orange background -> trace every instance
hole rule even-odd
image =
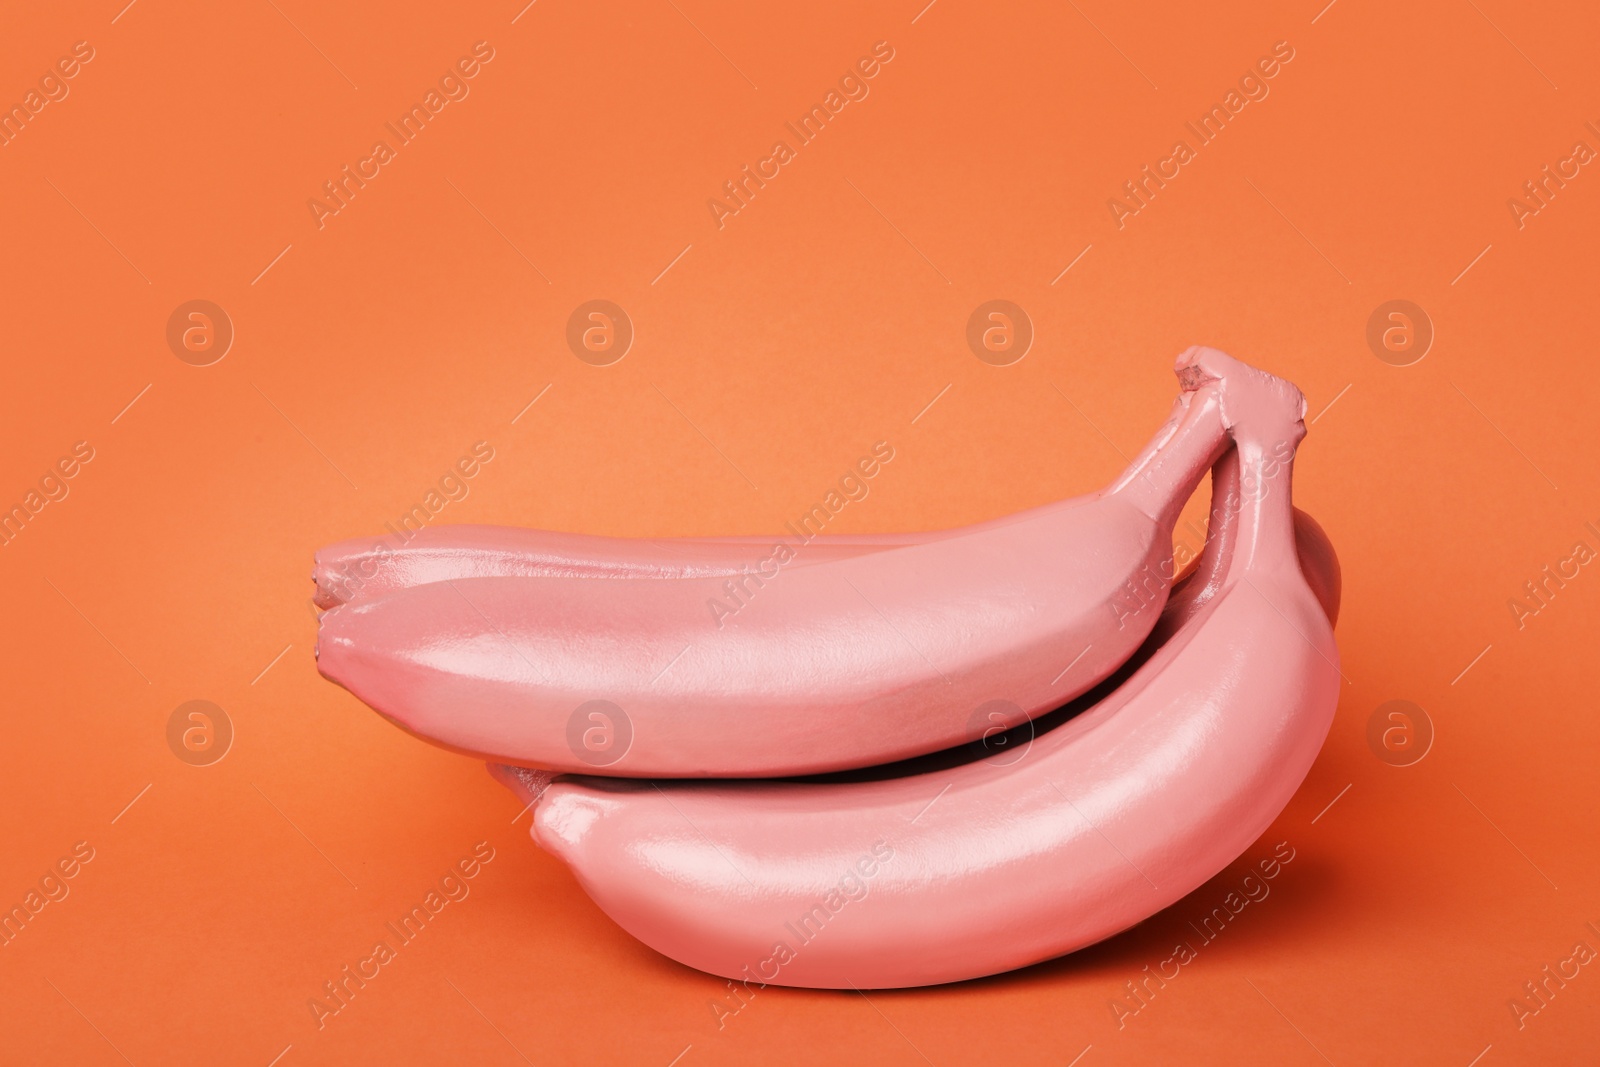
[[[1600,968],[1586,967],[1520,1028],[1507,1002],[1600,925],[1595,693],[1600,571],[1588,565],[1520,629],[1506,602],[1600,523],[1594,309],[1600,180],[1588,166],[1520,230],[1505,202],[1600,123],[1593,5],[1472,2],[1193,5],[894,3],[761,6],[701,0],[370,5],[113,1],[19,9],[0,43],[0,100],[18,99],[79,39],[96,55],[0,154],[5,362],[0,401],[0,502],[9,508],[81,439],[96,455],[0,554],[6,693],[0,903],[12,907],[80,840],[96,855],[0,955],[0,1057],[9,1063],[818,1063],[1427,1063],[1593,1063]],[[1339,546],[1346,584],[1338,633],[1350,682],[1322,757],[1268,836],[1206,888],[1113,942],[1019,973],[950,987],[869,995],[768,989],[717,1029],[722,982],[660,958],[618,930],[529,838],[516,801],[474,762],[407,737],[315,673],[308,568],[317,545],[383,531],[480,439],[496,456],[438,519],[636,535],[776,532],[881,438],[898,454],[835,528],[891,531],[975,522],[1106,483],[1167,413],[1177,351],[1211,343],[1299,383],[1316,415],[1295,488]],[[882,39],[896,55],[826,131],[719,231],[705,203]],[[1256,101],[1121,230],[1105,204],[1282,39],[1296,52]],[[319,1031],[306,1003],[482,840],[496,857],[419,938]],[[1282,839],[1297,851],[1271,890],[1120,1029],[1109,1004]],[[496,58],[321,230],[306,204],[480,39]],[[567,315],[593,297],[620,303],[638,330],[626,359],[594,368],[566,348]],[[1026,359],[994,368],[965,347],[967,315],[993,297],[1022,305],[1038,333]],[[1438,334],[1425,359],[1404,368],[1380,362],[1364,338],[1372,309],[1399,297],[1422,305]],[[220,363],[191,367],[167,348],[167,316],[197,297],[224,307],[238,335]],[[220,763],[191,767],[167,747],[168,715],[193,698],[220,704],[237,734]],[[1368,717],[1393,698],[1420,704],[1437,734],[1425,759],[1394,768],[1368,747]]]

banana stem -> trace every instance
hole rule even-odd
[[[1204,475],[1226,451],[1229,440],[1222,413],[1219,382],[1207,382],[1180,395],[1175,413],[1176,426],[1134,462],[1107,492],[1128,502],[1170,534],[1184,505]]]
[[[1194,573],[1182,584],[1174,586],[1168,606],[1158,621],[1149,640],[1157,645],[1167,640],[1204,604],[1216,596],[1225,585],[1238,534],[1235,521],[1239,508],[1239,456],[1236,448],[1228,447],[1211,469],[1211,499],[1204,544]]]
[[[1233,560],[1229,568],[1229,578],[1259,570],[1270,572],[1278,568],[1299,568],[1295,537],[1291,488],[1295,447],[1303,431],[1297,425],[1282,427],[1282,432],[1262,434],[1256,427],[1236,427],[1234,432],[1240,467],[1237,505],[1240,509]]]
[[[1212,349],[1196,347],[1179,357],[1179,379],[1202,390],[1215,387],[1223,421],[1238,457],[1238,481],[1233,501],[1223,500],[1225,509],[1238,509],[1235,540],[1227,566],[1227,583],[1252,571],[1299,570],[1291,490],[1294,458],[1304,432],[1305,397],[1290,383]]]

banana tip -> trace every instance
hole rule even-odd
[[[1210,382],[1222,380],[1237,363],[1234,359],[1218,349],[1206,346],[1192,346],[1180,353],[1175,362],[1174,370],[1184,391],[1193,391]]]

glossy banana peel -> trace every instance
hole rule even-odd
[[[901,538],[818,539],[814,556],[752,601],[751,624],[657,695],[638,680],[653,660],[698,635],[679,616],[704,585],[738,572],[748,546],[732,540],[650,543],[444,530],[369,588],[340,591],[332,577],[364,550],[347,544],[319,555],[323,671],[411,729],[446,744],[500,757],[490,770],[534,808],[534,839],[565,862],[601,909],[641,941],[688,966],[750,984],[877,989],[949,982],[1022,967],[1108,938],[1178,900],[1223,869],[1267,829],[1301,783],[1330,728],[1341,678],[1332,630],[1341,585],[1337,562],[1323,531],[1291,505],[1291,475],[1305,407],[1298,389],[1212,349],[1195,348],[1177,361],[1185,392],[1167,425],[1121,480],[1103,493],[965,530]],[[564,718],[583,699],[625,692],[641,758],[604,769],[617,777],[574,777]],[[1197,568],[1170,583],[1171,523],[1206,468],[1213,468],[1212,532]],[[1152,569],[1156,579],[1147,611],[1112,613],[1116,587]],[[1104,653],[1052,696],[1045,681],[1098,641]],[[1022,713],[989,721],[974,744],[972,709],[1000,699]],[[544,669],[495,653],[489,630]],[[842,769],[801,782],[759,779]],[[715,775],[759,780],[687,781]]]
[[[748,545],[699,541],[634,541],[470,527],[424,534],[379,558],[363,544],[335,546],[319,554],[316,574],[322,603],[318,650],[320,671],[408,730],[455,749],[554,770],[585,772],[596,766],[573,732],[574,709],[604,700],[609,726],[625,731],[626,742],[604,762],[607,775],[695,778],[797,775],[880,764],[963,743],[972,737],[974,709],[989,703],[995,716],[983,728],[1009,728],[1091,689],[1130,657],[1154,627],[1170,588],[1172,531],[1182,506],[1227,443],[1216,383],[1196,379],[1186,386],[1168,423],[1116,483],[1100,493],[976,527],[893,540],[816,541],[793,548],[794,563],[765,579],[746,573],[754,555]],[[730,618],[711,610],[731,586],[745,591],[745,607]],[[353,590],[340,577],[353,571],[374,576]]]

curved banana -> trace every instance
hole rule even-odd
[[[353,539],[327,546],[315,553],[313,576],[316,606],[325,609],[418,585],[470,577],[581,577],[614,578],[705,576],[730,577],[747,573],[773,552],[774,538],[760,535],[658,539],[620,538],[513,527],[461,524],[424,528],[398,548],[385,540]],[[807,550],[792,565],[803,565],[941,539],[1085,503],[1076,497],[985,523],[955,529],[879,534],[820,534],[803,543]],[[1302,566],[1332,618],[1336,619],[1339,593],[1338,564],[1325,533],[1309,514],[1295,509],[1297,540],[1304,554],[1309,543],[1327,554],[1317,562],[1322,568]],[[1217,501],[1237,490],[1236,463],[1213,468],[1213,496]],[[1175,600],[1198,569],[1198,557],[1173,581],[1170,598]],[[1316,580],[1324,574],[1331,580],[1330,601]],[[1224,529],[1220,511],[1213,513],[1211,530]],[[1202,585],[1214,592],[1215,574]]]
[[[1001,701],[1000,719],[984,718],[978,729],[1015,725],[1092,688],[1128,658],[1153,627],[1171,585],[1171,532],[1184,501],[1227,443],[1215,382],[1189,380],[1164,429],[1114,485],[1097,495],[914,543],[849,542],[814,562],[766,575],[727,575],[727,542],[681,542],[670,552],[612,541],[593,570],[548,577],[539,570],[587,560],[600,539],[578,539],[548,552],[418,553],[409,575],[426,583],[358,596],[322,614],[317,645],[321,672],[412,732],[458,750],[556,770],[654,777],[795,775],[882,763],[956,745],[973,737],[975,710]],[[534,576],[477,575],[504,566],[531,568]],[[467,575],[440,579],[440,560]]]
[[[317,607],[327,609],[416,586],[465,578],[510,577],[666,578],[705,576],[723,578],[749,574],[774,555],[778,538],[764,535],[664,538],[623,538],[515,527],[461,524],[421,528],[399,545],[385,538],[351,539],[326,546],[315,553],[312,577]],[[803,540],[785,567],[809,565],[892,548],[942,540],[1044,517],[1092,503],[1093,495],[1058,501],[988,521],[950,529],[899,533],[815,534]],[[1154,450],[1170,436],[1184,407],[1181,401],[1149,447],[1131,464],[1133,470],[1146,470]]]
[[[647,783],[607,779],[536,780],[535,840],[569,864],[585,890],[623,928],[662,953],[697,969],[748,982],[824,988],[886,988],[950,982],[1012,969],[1097,943],[1175,902],[1223,869],[1269,827],[1309,770],[1332,722],[1340,675],[1330,623],[1297,564],[1289,490],[1293,447],[1303,433],[1304,402],[1295,388],[1211,350],[1186,353],[1183,372],[1221,382],[1221,409],[1236,443],[1245,491],[1226,537],[1207,547],[1214,558],[1226,549],[1226,575],[1145,663],[1105,698],[1041,736],[1028,749],[928,773],[856,782]]]
[[[1028,745],[1034,736],[1094,705],[1096,698],[1127,679],[1222,587],[1234,524],[1223,507],[1237,490],[1237,454],[1231,450],[1212,469],[1213,504],[1208,536],[1209,551],[1195,560],[1174,580],[1170,595],[1152,634],[1126,663],[1091,691],[1025,726],[997,737],[992,729],[958,749],[946,750],[889,764],[820,776],[812,780],[846,781],[908,776],[947,768],[997,754],[1010,744]],[[1297,559],[1307,583],[1331,625],[1336,624],[1342,597],[1342,571],[1331,539],[1313,516],[1296,507],[1292,515]],[[531,807],[560,772],[488,761],[485,768],[526,806]]]

